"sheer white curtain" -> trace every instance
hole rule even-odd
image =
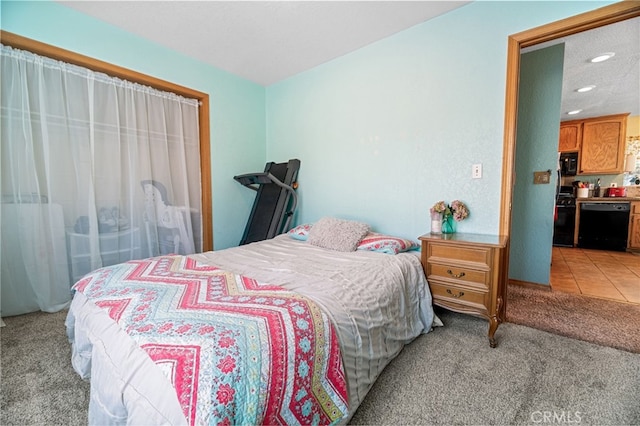
[[[0,214],[2,241],[0,252],[1,274],[1,316],[9,316],[40,310],[52,312],[66,307],[71,299],[70,286],[85,274],[97,268],[133,259],[168,253],[187,254],[202,251],[201,201],[198,111],[198,101],[114,78],[79,67],[1,45],[1,168],[2,210]]]

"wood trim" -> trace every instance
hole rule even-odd
[[[11,47],[31,52],[36,54],[83,67],[112,76],[148,86],[164,91],[172,92],[185,97],[199,100],[199,131],[200,149],[202,222],[203,242],[203,251],[209,251],[213,249],[213,237],[211,178],[209,107],[209,94],[198,91],[96,59],[5,31],[0,30],[0,42]]]
[[[616,114],[604,116],[591,117],[582,119],[578,119],[567,121],[561,121],[562,124],[582,123],[589,122],[597,122],[610,120],[617,121],[621,121],[628,117],[631,113],[622,113],[620,114]],[[626,139],[626,132],[624,135]]]
[[[503,235],[510,236],[511,224],[511,215],[514,181],[515,183],[515,158],[517,115],[517,104],[520,61],[520,48],[519,44],[513,37],[509,37],[508,42],[508,56],[506,82],[505,109],[504,137],[503,146],[503,158],[501,188],[500,225],[499,234]]]
[[[536,283],[526,281],[522,281],[513,279],[509,279],[508,283],[511,285],[515,285],[527,288],[543,291],[551,292],[552,290],[551,285],[547,285]]]
[[[204,252],[213,250],[213,216],[212,212],[213,208],[212,193],[211,161],[210,138],[210,122],[209,97],[205,93],[206,99],[200,99],[199,118],[200,152],[201,174],[201,202],[203,230],[203,237],[202,248]]]
[[[502,181],[500,215],[500,234],[510,236],[511,232],[511,209],[515,168],[515,153],[516,139],[518,86],[520,67],[520,52],[522,48],[628,19],[640,16],[640,1],[623,1],[614,4],[525,31],[509,36],[508,41],[506,87],[504,136],[503,151]]]
[[[521,32],[511,36],[520,41],[520,47],[525,48],[537,44],[585,31],[639,16],[637,11],[640,7],[640,2],[632,0],[626,0],[608,6],[567,18],[539,27]]]
[[[47,44],[12,33],[6,31],[0,30],[0,41],[4,44],[18,49],[27,50],[33,53],[87,68],[113,76],[137,83],[142,83],[160,90],[172,92],[183,96],[197,99],[208,98],[208,94],[191,89],[183,86],[112,64],[58,47]]]

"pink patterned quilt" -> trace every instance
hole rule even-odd
[[[312,300],[299,294],[201,263],[187,256],[160,256],[99,269],[76,283],[74,288],[103,310],[142,348],[171,381],[187,422],[192,424],[334,424],[348,417],[347,387],[337,335],[329,319]]]

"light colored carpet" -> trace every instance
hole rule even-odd
[[[570,424],[593,425],[640,425],[640,355],[575,340],[514,324],[501,324],[497,332],[498,346],[491,350],[486,335],[488,326],[486,321],[473,317],[437,310],[445,326],[419,338],[407,347],[384,371],[352,420],[352,424],[482,425]]]
[[[3,318],[7,326],[0,328],[1,372],[1,403],[0,424],[20,426],[33,425],[43,426],[54,425],[80,425],[87,424],[87,410],[89,398],[89,383],[82,381],[72,368],[70,361],[71,351],[65,332],[64,321],[66,317],[66,310],[52,314],[40,312],[25,315]]]
[[[351,424],[391,425],[408,424],[433,425],[536,425],[554,423],[590,425],[627,425],[640,424],[640,355],[563,337],[515,324],[502,324],[497,332],[498,348],[490,349],[486,335],[488,326],[485,320],[444,311],[437,311],[446,325],[414,340],[384,371],[352,419]],[[2,356],[0,425],[85,425],[89,385],[78,378],[70,365],[70,352],[64,329],[65,312],[53,314],[38,313],[4,319],[7,325],[0,330]]]

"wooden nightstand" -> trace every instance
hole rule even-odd
[[[491,348],[496,347],[495,333],[500,323],[505,320],[507,279],[506,261],[507,257],[507,237],[503,236],[461,233],[453,234],[426,234],[418,238],[422,241],[421,261],[431,290],[434,304],[457,312],[483,317],[489,320],[488,336]]]

